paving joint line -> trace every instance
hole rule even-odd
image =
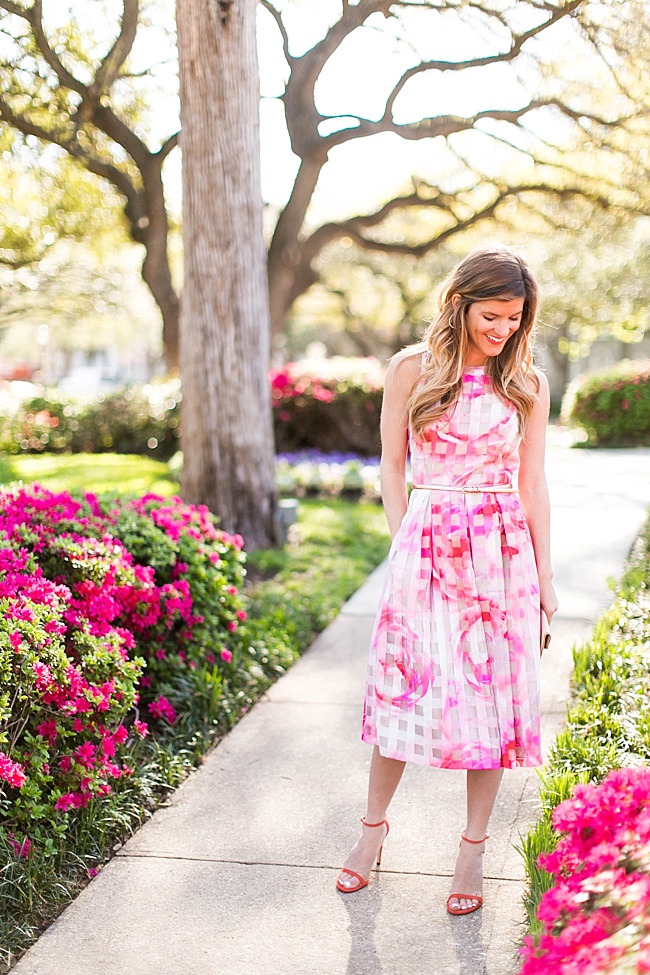
[[[146,859],[150,860],[159,859],[188,862],[226,864],[250,866],[283,867],[283,868],[340,871],[340,866],[317,864],[304,864],[221,858],[182,856],[173,854],[139,853],[124,853],[118,852],[113,859]],[[383,868],[376,872],[373,868],[372,875],[390,874],[397,876],[415,876],[445,878],[453,878],[453,872],[405,870],[398,870],[387,868]],[[484,880],[512,883],[523,883],[523,878],[507,877],[485,874]]]

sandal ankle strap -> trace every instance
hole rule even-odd
[[[368,823],[363,816],[362,818],[361,816],[360,821],[364,826],[371,828],[375,828],[384,825],[388,827],[388,823],[385,819],[377,823]]]
[[[486,833],[482,839],[478,840],[474,840],[470,839],[461,832],[461,839],[470,844],[476,845],[480,844],[484,842],[491,837]]]

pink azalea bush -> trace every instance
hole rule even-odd
[[[614,769],[600,784],[576,785],[570,799],[559,804],[553,812],[553,826],[562,835],[555,850],[540,857],[540,865],[555,877],[555,886],[544,894],[537,913],[544,929],[537,943],[527,937],[523,950],[524,960],[521,975],[616,975],[650,972],[650,767]]]
[[[333,357],[328,359],[305,360],[288,364],[270,374],[277,450],[281,452],[313,447],[323,451],[353,451],[364,456],[374,456],[380,453],[379,432],[379,419],[384,379],[384,370],[376,358]]]
[[[212,690],[233,675],[242,649],[245,615],[240,589],[243,576],[242,538],[220,531],[206,509],[151,495],[127,502],[87,494],[80,498],[32,486],[0,494],[0,828],[17,856],[25,857],[52,830],[65,830],[66,817],[106,797],[132,775],[131,747],[148,734],[150,721],[170,730],[195,697],[197,676],[212,675]]]

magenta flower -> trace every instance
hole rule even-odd
[[[117,743],[123,744],[127,741],[128,737],[128,733],[127,729],[124,725],[120,725],[114,732],[112,737]]]
[[[6,754],[0,751],[0,780],[4,780],[11,786],[19,789],[25,784],[27,777],[23,767],[20,763],[12,761]]]
[[[73,808],[75,806],[74,793],[66,793],[57,799],[55,805],[55,809],[66,812],[69,808]]]
[[[89,769],[95,766],[96,758],[96,754],[97,746],[89,741],[86,741],[75,750],[74,755],[76,761],[85,768]]]
[[[41,662],[35,662],[33,665],[33,671],[36,678],[36,685],[38,690],[45,690],[49,688],[53,682],[52,674],[48,666]]]
[[[26,858],[28,857],[32,846],[30,839],[26,836],[19,840],[12,831],[7,834],[7,839],[16,856]]]
[[[165,696],[160,696],[149,704],[149,711],[155,719],[167,721],[170,724],[174,724],[177,718],[176,711]]]
[[[554,852],[540,858],[540,864],[555,876],[556,885],[543,896],[537,916],[543,924],[543,933],[537,944],[528,938],[522,950],[525,961],[520,975],[603,975],[619,971],[618,962],[622,958],[638,959],[637,972],[648,970],[639,963],[650,944],[650,768],[628,768],[612,771],[601,784],[576,785],[571,798],[556,807],[553,817],[554,828],[563,833]]]
[[[49,720],[51,721],[43,722],[37,726],[37,731],[40,736],[47,740],[50,744],[54,744],[56,740],[58,732],[57,724],[55,720]]]

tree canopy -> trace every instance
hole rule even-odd
[[[259,22],[281,68],[263,84],[264,111],[272,102],[283,116],[289,145],[287,193],[268,214],[268,270],[272,329],[278,336],[296,299],[318,281],[326,249],[346,240],[368,255],[422,258],[473,227],[507,219],[515,209],[535,214],[549,194],[563,206],[580,197],[603,208],[647,212],[648,6],[642,0],[321,0],[259,0]],[[168,251],[169,221],[162,170],[179,139],[175,67],[166,63],[173,54],[172,0],[75,0],[68,6],[49,0],[0,0],[0,121],[29,144],[47,145],[101,180],[121,200],[130,237],[145,247],[143,275],[161,309],[169,365],[178,364],[178,293],[173,284]],[[412,179],[384,188],[383,198],[357,209],[351,203],[334,219],[318,211],[318,195],[332,172],[363,144],[376,153],[378,167],[389,140],[423,150],[414,161]],[[268,152],[279,155],[283,142],[277,126]],[[43,243],[37,219],[33,238]]]
[[[519,208],[505,221],[476,225],[417,260],[414,256],[362,250],[345,238],[323,250],[316,265],[320,282],[294,304],[283,340],[283,357],[302,358],[317,343],[331,355],[372,355],[383,361],[404,346],[421,338],[427,321],[436,315],[438,288],[449,271],[468,250],[490,243],[505,243],[525,252],[538,276],[542,292],[542,312],[537,345],[543,367],[547,369],[554,399],[559,401],[571,377],[588,366],[594,344],[607,341],[609,349],[598,355],[643,355],[634,348],[650,331],[650,314],[646,305],[650,272],[650,218],[643,216],[633,219],[613,209],[603,209],[580,199],[566,204],[549,198],[541,200],[534,214]]]
[[[169,226],[162,175],[163,164],[178,142],[177,104],[167,111],[168,132],[158,138],[151,120],[152,94],[156,88],[155,61],[147,51],[157,50],[155,20],[162,15],[173,29],[172,8],[162,0],[123,0],[116,15],[116,4],[95,0],[90,6],[77,3],[72,10],[44,0],[23,3],[15,0],[0,0],[0,121],[23,136],[29,144],[36,141],[67,153],[77,164],[114,187],[122,201],[131,239],[145,247],[142,274],[162,313],[164,339],[170,367],[178,363],[178,298],[172,283],[167,250]]]
[[[645,211],[631,176],[637,157],[631,139],[644,128],[647,97],[644,77],[629,26],[647,24],[647,5],[606,0],[523,0],[519,3],[451,0],[364,0],[327,5],[332,17],[318,41],[301,54],[294,49],[291,25],[298,17],[288,0],[260,0],[276,25],[286,65],[284,89],[276,96],[282,101],[292,150],[297,158],[296,179],[287,203],[280,209],[268,252],[273,329],[278,332],[294,300],[318,280],[318,254],[335,240],[347,239],[369,253],[423,256],[479,222],[501,217],[519,203],[534,208],[541,193],[567,201],[579,196],[599,204]],[[426,172],[371,212],[352,213],[344,219],[314,223],[310,206],[328,158],[351,143],[389,134],[413,142],[431,140],[431,157]],[[366,37],[366,61],[350,72],[343,96],[352,106],[359,76],[370,74],[376,91],[374,115],[361,115],[338,104],[325,110],[326,79],[343,64],[342,50],[363,33]],[[404,214],[417,214],[404,234]],[[410,114],[413,97],[424,110]]]

